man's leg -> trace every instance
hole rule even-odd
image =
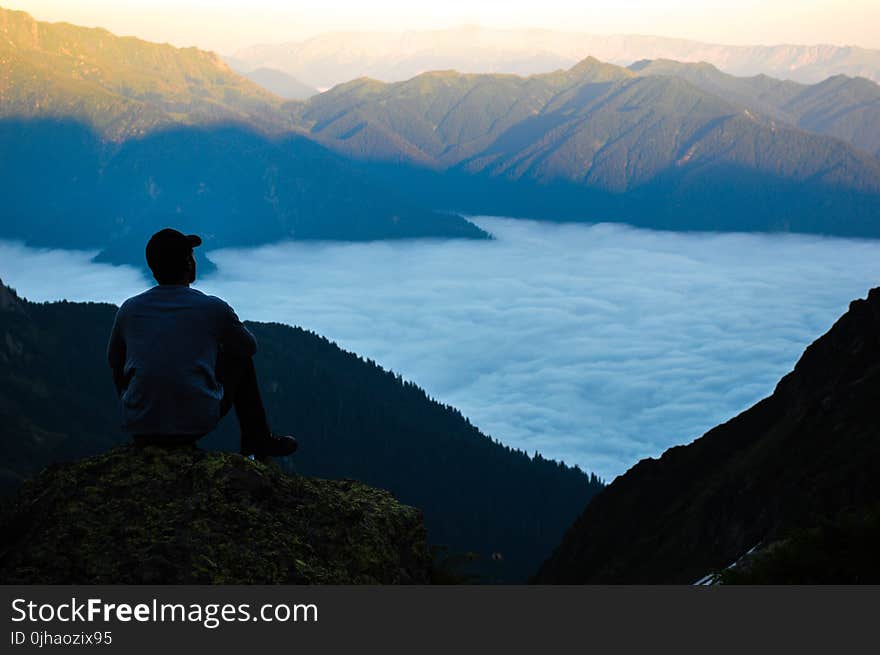
[[[237,356],[221,351],[218,357],[215,373],[218,381],[224,387],[224,394],[221,403],[221,415],[225,416],[234,406],[242,434],[252,438],[268,435],[270,431],[266,414],[259,389],[253,359],[249,356]]]
[[[225,416],[234,406],[241,431],[241,453],[247,455],[254,454],[260,456],[280,456],[290,454],[296,450],[296,440],[291,437],[276,437],[271,432],[259,389],[253,359],[249,356],[236,356],[220,350],[215,372],[218,382],[224,386],[224,394],[221,403],[221,415]]]

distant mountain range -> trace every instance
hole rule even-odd
[[[642,460],[608,486],[589,504],[535,578],[535,582],[563,584],[644,583],[693,583],[702,578],[727,582],[873,584],[880,582],[880,567],[876,555],[880,537],[880,421],[876,409],[880,400],[880,289],[873,289],[865,300],[857,300],[827,333],[808,347],[792,372],[781,380],[772,395],[688,445],[671,448],[659,458]]]
[[[463,563],[465,553],[474,552],[479,558],[472,568],[491,581],[524,581],[551,551],[581,509],[603,484],[579,469],[514,450],[483,434],[454,408],[439,404],[413,383],[310,332],[282,325],[248,322],[260,345],[255,359],[266,406],[275,429],[298,436],[301,449],[287,465],[301,474],[326,478],[351,478],[391,491],[400,500],[423,510],[431,544],[446,546]],[[69,461],[97,454],[128,440],[120,431],[119,409],[105,357],[106,344],[116,309],[113,305],[90,303],[29,303],[0,283],[0,488],[1,497],[54,461]],[[237,452],[238,430],[232,415],[201,446]]]
[[[812,86],[763,77],[737,78],[706,64],[683,64],[666,60],[640,61],[625,69],[590,57],[565,70],[530,76],[433,71],[394,84],[361,77],[301,102],[285,100],[236,73],[213,54],[116,37],[103,30],[36,22],[25,13],[0,10],[0,140],[5,156],[0,163],[0,187],[8,201],[0,222],[0,237],[22,239],[33,245],[101,249],[104,262],[143,264],[142,246],[151,232],[170,223],[205,234],[207,247],[254,245],[284,239],[378,239],[412,237],[488,237],[457,212],[496,214],[555,220],[620,221],[651,228],[681,230],[788,231],[880,238],[880,86],[864,78],[834,77]],[[256,71],[282,85],[291,82],[270,71]]]
[[[317,89],[303,83],[286,73],[270,68],[259,68],[251,71],[240,71],[242,75],[278,96],[288,100],[304,100],[318,93]]]
[[[285,239],[329,239],[360,240],[411,237],[486,237],[485,233],[458,216],[438,214],[415,200],[407,200],[314,142],[300,136],[284,101],[234,72],[212,53],[117,37],[104,30],[38,22],[24,13],[0,9],[0,188],[6,199],[0,221],[0,238],[21,239],[34,246],[103,249],[102,260],[144,266],[143,247],[152,232],[169,224],[203,233],[207,247],[252,245]]]
[[[407,81],[388,84],[364,78],[340,85],[292,108],[309,136],[346,157],[370,163],[370,171],[438,206],[466,211],[592,221],[620,220],[652,228],[727,230],[786,230],[855,236],[880,236],[880,159],[837,138],[814,134],[761,112],[768,107],[818,131],[848,135],[861,146],[875,142],[861,137],[864,132],[877,137],[875,96],[880,87],[865,80],[834,79],[812,88],[760,78],[746,81],[719,73],[704,75],[701,67],[643,63],[632,70],[588,59],[565,71],[531,76],[461,74],[451,71],[426,73]],[[769,85],[773,92],[761,92],[761,84]]]
[[[227,59],[242,71],[266,66],[282,71],[321,89],[363,76],[389,82],[405,80],[427,71],[452,69],[472,73],[505,73],[528,75],[568,68],[589,56],[618,65],[627,66],[642,59],[668,59],[686,62],[707,62],[730,74],[747,76],[761,74],[813,84],[834,75],[860,76],[880,82],[880,51],[850,46],[815,45],[733,46],[646,35],[603,35],[535,29],[496,30],[479,27],[427,31],[326,33],[300,42],[257,45],[239,50]]]

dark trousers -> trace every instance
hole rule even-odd
[[[234,407],[242,435],[252,439],[259,439],[271,433],[259,388],[253,358],[249,356],[238,356],[221,351],[218,357],[215,373],[217,380],[225,388],[220,409],[222,418]]]
[[[259,439],[271,433],[258,385],[254,363],[252,357],[235,355],[220,350],[215,370],[215,377],[223,387],[224,391],[220,407],[220,416],[224,416],[234,407],[243,439]],[[138,445],[190,446],[205,435],[142,435],[134,435],[134,441]]]

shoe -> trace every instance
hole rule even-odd
[[[296,451],[298,447],[298,442],[293,436],[280,436],[271,433],[259,439],[252,439],[242,436],[241,443],[240,454],[247,456],[253,455],[257,459],[271,457],[281,457],[290,455]]]

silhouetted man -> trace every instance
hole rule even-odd
[[[291,436],[275,436],[270,430],[258,386],[252,357],[257,350],[256,340],[227,303],[217,297],[205,295],[189,286],[197,277],[193,248],[201,245],[201,238],[166,228],[153,235],[146,246],[146,259],[158,285],[125,301],[118,310],[108,346],[108,359],[121,403],[124,430],[133,435],[135,443],[165,445],[192,443],[214,429],[219,420],[234,406],[241,430],[241,454],[261,457],[289,455],[297,449],[297,441]]]

